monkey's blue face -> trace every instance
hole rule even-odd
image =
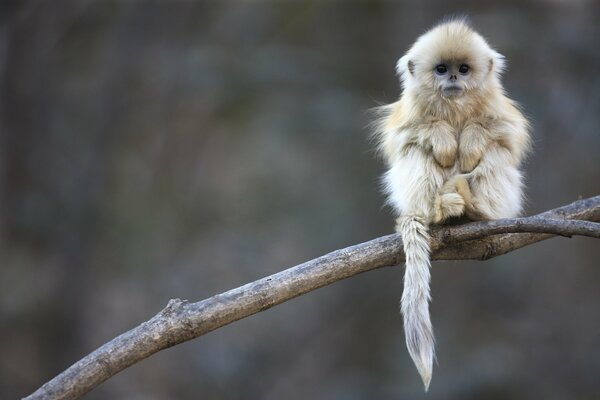
[[[452,98],[462,95],[469,86],[469,82],[471,79],[471,68],[468,63],[459,61],[451,61],[447,62],[442,62],[436,65],[435,65],[433,73],[437,84],[436,85],[444,97]]]

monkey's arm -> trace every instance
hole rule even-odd
[[[495,143],[508,151],[511,157],[509,158],[510,164],[518,167],[530,146],[530,138],[528,133],[529,127],[528,122],[513,104],[509,102],[505,106],[506,111],[502,116],[473,119],[467,123],[460,134],[458,152],[460,172],[466,173],[470,172],[477,167],[483,155],[491,144]]]
[[[467,123],[460,134],[458,154],[459,154],[459,165],[460,171],[464,173],[471,172],[479,163],[485,151],[492,141],[492,135],[482,122],[483,121],[475,120]]]
[[[447,122],[439,120],[432,120],[419,124],[415,124],[411,132],[409,141],[418,145],[427,153],[431,153],[436,162],[445,169],[453,166],[457,157],[458,145],[457,136],[454,129]]]
[[[399,215],[417,215],[427,223],[438,223],[449,217],[462,214],[464,207],[464,202],[458,194],[438,194],[439,188],[443,185],[445,172],[444,167],[451,167],[456,161],[458,144],[454,130],[447,122],[431,119],[413,118],[401,101],[381,109],[383,116],[379,121],[377,133],[379,140],[379,150],[384,156],[389,168],[383,180],[389,201]]]
[[[514,217],[520,213],[522,202],[522,176],[519,167],[523,157],[529,148],[530,142],[528,131],[529,127],[527,121],[514,105],[507,99],[504,108],[504,114],[493,118],[472,121],[466,125],[460,136],[459,155],[459,162],[461,171],[466,172],[463,176],[468,180],[469,188],[462,186],[463,192],[468,188],[470,192],[465,197],[465,213],[472,219],[490,219]]]
[[[428,146],[423,138],[423,131],[401,131],[397,133],[400,139],[396,142],[398,146],[395,150],[396,156],[390,159],[390,168],[384,176],[385,189],[389,196],[389,201],[399,215],[411,215],[421,217],[426,224],[440,223],[449,217],[463,215],[465,202],[457,192],[439,192],[445,180],[444,170],[435,159],[432,145]]]
[[[379,149],[390,166],[401,156],[405,156],[407,150],[418,147],[426,154],[431,155],[439,165],[445,168],[452,167],[456,160],[458,148],[457,132],[451,125],[444,121],[431,117],[423,117],[409,106],[410,101],[406,97],[402,97],[398,102],[378,108],[377,111],[381,116],[376,125],[375,135],[379,142]]]

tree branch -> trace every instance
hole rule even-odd
[[[392,234],[330,253],[299,265],[196,303],[174,299],[161,311],[151,319],[105,344],[76,363],[33,393],[26,399],[73,399],[77,398],[124,369],[159,351],[200,336],[221,327],[316,289],[360,273],[383,267],[397,265],[405,260],[400,235]],[[470,223],[462,225],[434,227],[431,231],[432,258],[437,260],[488,259],[557,235],[567,236],[578,235],[600,238],[600,195],[530,217]]]

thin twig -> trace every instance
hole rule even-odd
[[[192,339],[211,331],[316,289],[360,273],[383,267],[396,265],[404,261],[401,238],[396,233],[330,253],[318,258],[196,303],[191,303],[177,299],[170,301],[166,308],[151,319],[105,344],[41,387],[26,399],[73,399],[77,398],[124,369],[161,350]],[[528,218],[471,223],[462,225],[432,228],[432,257],[438,260],[477,259],[488,259],[548,238],[556,234],[565,236],[578,235],[598,237],[600,224],[585,221],[600,221],[600,196],[596,196]]]

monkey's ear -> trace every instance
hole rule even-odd
[[[398,60],[396,67],[397,74],[401,77],[406,73],[404,72],[408,72],[411,74],[409,75],[414,75],[414,70],[415,66],[413,61],[411,60],[410,60],[406,55],[404,56]]]
[[[489,72],[494,72],[498,74],[499,74],[503,73],[506,67],[506,61],[505,57],[501,54],[497,52],[494,51],[489,61]]]

